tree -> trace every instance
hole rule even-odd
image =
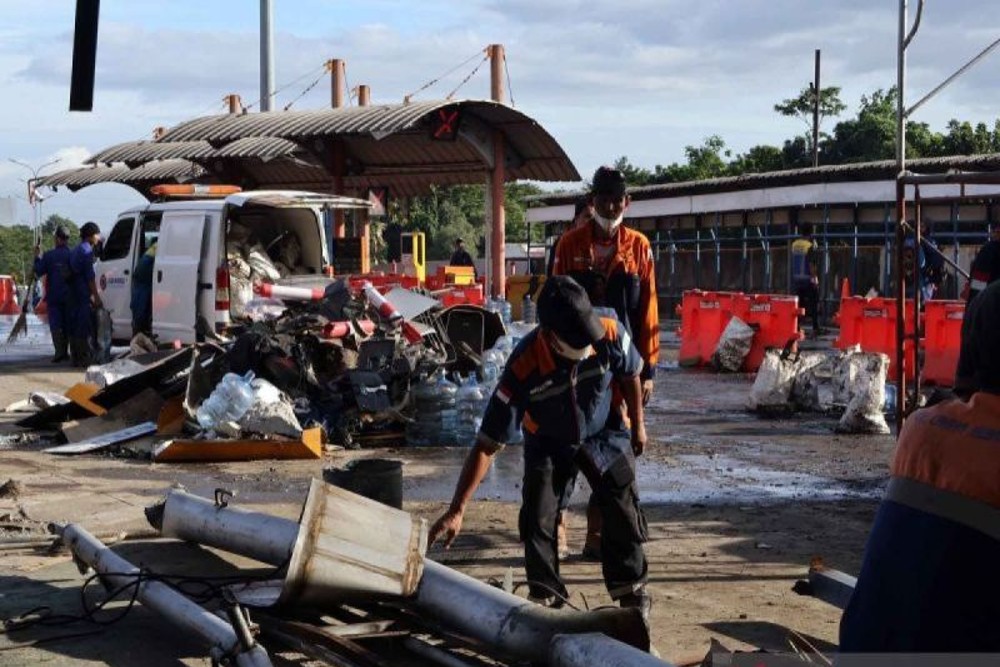
[[[797,97],[786,99],[779,103],[774,105],[774,110],[784,116],[800,118],[811,130],[815,100],[814,87],[811,83],[801,91]],[[820,88],[819,118],[821,126],[825,118],[838,116],[848,107],[840,99],[841,88],[836,86]]]
[[[58,214],[52,214],[41,224],[41,235],[43,239],[51,238],[54,234],[57,227],[61,226],[65,228],[69,236],[70,241],[72,242],[79,237],[79,229],[75,222]]]
[[[622,172],[625,177],[627,186],[641,186],[649,184],[653,181],[653,174],[647,169],[638,167],[631,164],[627,156],[622,156],[614,162],[613,167]]]
[[[738,155],[729,165],[729,172],[733,175],[739,175],[747,173],[762,173],[781,170],[785,168],[783,149],[770,145],[758,145],[752,147],[744,154]]]
[[[814,85],[810,85],[802,89],[797,97],[786,99],[774,106],[774,110],[783,116],[800,118],[806,125],[809,130],[804,136],[808,154],[812,152],[812,131],[813,116],[816,98]],[[840,98],[841,88],[836,86],[820,88],[819,103],[819,129],[822,128],[824,119],[838,116],[847,108]],[[825,136],[820,129],[820,140]]]

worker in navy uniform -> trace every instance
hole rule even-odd
[[[647,619],[651,601],[646,589],[647,563],[642,545],[648,533],[639,501],[635,477],[635,457],[642,454],[646,444],[640,377],[643,363],[626,328],[615,318],[599,318],[582,287],[569,276],[552,276],[545,282],[538,300],[539,327],[524,337],[514,349],[488,404],[477,440],[464,465],[450,507],[430,528],[430,544],[440,537],[447,548],[460,531],[466,507],[491,464],[493,457],[521,428],[524,434],[524,471],[519,529],[524,548],[530,600],[559,607],[569,594],[560,576],[556,532],[560,498],[574,482],[579,469],[588,478],[603,514],[602,571],[608,592],[621,606],[639,607]],[[621,388],[631,427],[609,428],[613,386]]]
[[[86,222],[80,230],[81,241],[73,250],[70,256],[70,266],[72,287],[70,293],[71,322],[70,327],[70,349],[74,366],[85,367],[91,362],[91,340],[95,333],[94,310],[104,307],[96,285],[94,266],[96,260],[95,247],[100,243],[100,229],[95,222]]]
[[[65,228],[59,225],[54,232],[54,247],[42,254],[40,245],[35,247],[34,274],[39,279],[46,278],[45,300],[48,313],[48,322],[55,353],[51,361],[57,363],[68,359],[69,329],[69,287],[70,270],[69,266],[71,251],[67,243],[69,236]]]
[[[817,266],[817,245],[813,238],[813,227],[810,223],[800,224],[800,236],[792,242],[791,249],[792,286],[794,294],[798,297],[799,305],[804,309],[812,324],[812,337],[817,337],[822,333],[819,322],[819,284]]]
[[[992,227],[990,239],[977,253],[970,268],[970,279],[963,292],[963,296],[969,304],[974,297],[982,291],[990,284],[1000,279],[1000,225]]]

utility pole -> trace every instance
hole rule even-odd
[[[260,5],[260,83],[261,111],[271,111],[274,92],[273,72],[274,68],[273,45],[273,13],[272,0],[261,0]]]
[[[819,167],[819,145],[818,147],[819,135],[820,103],[821,99],[820,74],[820,67],[821,53],[820,49],[815,49],[815,71],[813,89],[814,93],[813,106],[813,127],[812,131],[813,137],[812,141],[813,163],[813,167]]]

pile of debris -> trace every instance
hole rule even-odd
[[[318,287],[280,286],[259,282],[252,287],[256,295],[242,302],[243,318],[222,337],[176,350],[145,352],[149,344],[139,339],[126,356],[87,370],[85,381],[71,388],[64,397],[36,394],[9,409],[38,411],[18,422],[21,427],[55,430],[67,444],[45,450],[62,455],[115,447],[155,433],[159,441],[149,452],[155,461],[320,457],[324,446],[471,445],[486,401],[516,340],[531,327],[505,323],[500,313],[469,304],[447,307],[424,291],[388,285],[379,290],[370,283],[339,279]],[[252,276],[265,270],[249,245],[245,261],[232,255],[229,262],[246,261]]]
[[[779,417],[788,416],[798,411],[841,415],[835,430],[840,433],[889,434],[889,428],[884,415],[886,378],[889,360],[884,354],[862,352],[858,346],[844,351],[799,352],[791,345],[782,350],[768,350],[750,393],[747,408],[764,417]]]
[[[147,561],[141,569],[118,555],[78,524],[50,526],[60,542],[71,550],[82,571],[92,568],[112,597],[130,598],[202,642],[214,663],[265,667],[272,662],[262,642],[289,648],[325,665],[508,665],[529,663],[573,666],[619,664],[662,666],[667,664],[651,656],[649,629],[639,609],[611,607],[587,611],[546,607],[482,582],[426,558],[427,528],[425,520],[314,479],[298,522],[235,507],[218,492],[215,502],[173,488],[159,504],[146,509],[147,519],[160,535],[251,558],[274,567],[269,575],[230,575],[204,586],[197,602],[173,582],[196,573],[159,571]],[[206,568],[218,558],[207,550],[204,554]],[[197,561],[187,566],[200,572]]]

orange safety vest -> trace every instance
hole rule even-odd
[[[629,322],[623,322],[631,331],[636,347],[645,363],[643,378],[653,377],[659,356],[659,321],[654,262],[650,243],[644,235],[622,224],[618,226],[614,254],[609,262],[605,279],[619,273],[638,276],[640,290],[638,302],[628,315]],[[592,223],[565,232],[558,242],[553,269],[553,275],[571,275],[577,272],[593,271],[597,269],[594,247],[594,232]]]

